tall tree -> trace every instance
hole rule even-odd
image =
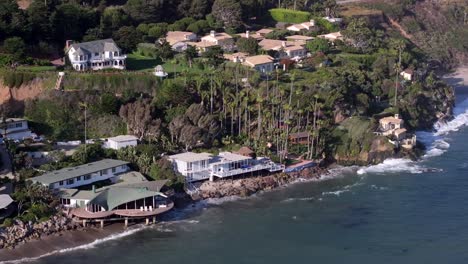
[[[217,21],[221,21],[226,28],[237,29],[242,26],[242,11],[241,4],[236,0],[215,0],[212,9],[212,13]]]

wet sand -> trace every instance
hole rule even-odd
[[[122,223],[116,223],[105,226],[104,229],[91,227],[83,230],[77,230],[64,232],[60,234],[48,236],[38,240],[28,242],[19,246],[14,249],[0,249],[0,263],[5,263],[12,262],[16,260],[37,258],[45,255],[57,253],[81,246],[87,245],[97,240],[128,231],[136,229],[139,225],[131,226],[125,230]]]

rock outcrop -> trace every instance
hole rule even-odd
[[[0,229],[0,248],[7,248],[11,249],[18,245],[22,244],[31,240],[40,239],[41,237],[58,234],[64,231],[73,230],[80,228],[80,226],[76,223],[74,223],[70,217],[64,214],[59,214],[52,217],[48,220],[43,222],[38,223],[28,222],[24,222],[20,220],[15,220],[12,226]]]
[[[263,176],[242,179],[228,180],[220,180],[212,182],[206,181],[200,186],[198,194],[201,199],[226,197],[231,196],[241,196],[243,197],[248,196],[260,191],[273,189],[291,183],[300,179],[318,179],[327,173],[327,170],[319,167],[315,167],[313,168],[307,168],[299,172],[285,174],[287,173],[280,173],[267,176]]]

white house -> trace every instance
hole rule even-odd
[[[118,175],[129,171],[128,162],[119,160],[107,159],[90,163],[74,167],[70,167],[46,173],[40,176],[31,178],[30,180],[35,183],[39,183],[51,189],[68,188],[74,188],[86,185],[92,184],[92,183],[109,179],[114,182],[118,180]]]
[[[169,160],[173,163],[175,170],[185,176],[187,182],[191,182],[203,180],[208,180],[213,181],[215,177],[220,178],[231,177],[249,173],[264,171],[275,172],[284,170],[284,166],[273,162],[269,159],[260,157],[261,158],[254,159],[250,157],[232,153],[230,152],[221,152],[217,156],[207,153],[198,153],[188,152],[185,153],[169,156]]]
[[[233,37],[226,33],[218,33],[213,30],[211,30],[209,35],[207,35],[201,38],[201,42],[213,45],[217,45],[221,47],[223,50],[227,51],[231,51],[233,50],[235,46]]]
[[[87,42],[70,44],[67,50],[68,57],[74,69],[78,71],[107,69],[111,68],[118,69],[125,69],[126,54],[122,54],[121,50],[112,39],[106,39],[102,40]]]
[[[115,149],[116,150],[127,147],[128,146],[136,146],[138,143],[138,139],[136,136],[130,135],[119,135],[119,136],[108,138],[107,139],[104,145],[105,148]]]
[[[31,138],[32,134],[28,127],[28,123],[25,119],[17,118],[9,118],[4,120],[4,122],[2,122],[0,119],[0,131],[1,136],[5,139],[20,140],[27,138]],[[3,127],[1,124],[1,123],[5,123]]]
[[[255,55],[257,56],[252,56],[246,57],[243,63],[244,65],[252,68],[262,73],[268,73],[273,71],[274,69],[274,60],[271,56],[265,55]]]
[[[242,38],[251,38],[256,40],[258,41],[262,41],[260,40],[264,39],[264,36],[260,34],[253,32],[251,32],[247,30],[245,33],[241,33],[237,35],[241,37]]]
[[[305,31],[309,31],[313,29],[315,26],[315,22],[312,18],[310,21],[297,24],[294,24],[288,27],[287,26],[287,30],[297,32]]]
[[[343,20],[342,18],[338,18],[326,16],[327,17],[323,17],[323,19],[328,21],[328,22],[337,24],[342,22]]]
[[[409,69],[406,69],[399,74],[404,78],[404,79],[408,81],[412,81],[414,75],[414,71],[415,70],[407,68]]]

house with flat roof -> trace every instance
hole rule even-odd
[[[311,31],[315,26],[315,22],[312,18],[310,21],[301,23],[295,24],[292,25],[287,27],[287,30],[296,32],[307,31]]]
[[[102,40],[99,40],[87,42],[69,44],[67,40],[67,50],[66,52],[73,68],[78,71],[95,70],[109,69],[111,68],[124,70],[126,65],[125,61],[127,57],[122,52],[113,39],[106,39]]]
[[[262,73],[268,73],[273,71],[274,69],[274,60],[271,56],[267,55],[255,55],[257,56],[252,56],[246,57],[243,63],[243,65],[250,67]]]
[[[138,138],[136,136],[130,135],[120,135],[115,137],[107,138],[106,141],[103,146],[105,148],[114,149],[116,150],[130,146],[137,146],[138,142]]]
[[[28,123],[25,119],[19,118],[9,118],[4,120],[0,120],[0,134],[4,139],[19,140],[32,137],[32,133],[29,129],[28,127]]]
[[[74,188],[86,185],[89,185],[95,182],[106,180],[116,181],[118,175],[129,171],[128,162],[119,160],[107,159],[73,167],[64,168],[59,170],[48,172],[40,176],[34,177],[30,179],[33,183],[39,183],[51,189],[68,188]]]
[[[234,50],[235,45],[234,42],[234,38],[228,34],[223,32],[219,33],[213,30],[209,34],[201,38],[201,42],[204,43],[211,45],[215,45],[220,46],[223,50],[228,52]]]
[[[198,37],[195,33],[186,31],[168,31],[165,37],[165,39],[171,46],[174,51],[178,52],[182,52],[186,50],[188,45],[187,42],[193,42],[197,41]]]
[[[0,186],[0,220],[2,220],[10,216],[14,211],[15,210],[14,201],[10,195],[11,195],[13,191],[13,187],[12,183],[7,183],[4,185]]]
[[[234,177],[236,176],[257,173],[262,171],[273,172],[278,172],[284,169],[283,165],[274,163],[269,158],[259,157],[255,159],[249,156],[245,156],[229,152],[222,152],[217,155],[213,155],[208,153],[199,153],[187,152],[185,153],[169,156],[169,160],[173,163],[175,171],[185,176],[187,182],[192,182],[205,180],[209,179],[211,182],[216,178]]]

